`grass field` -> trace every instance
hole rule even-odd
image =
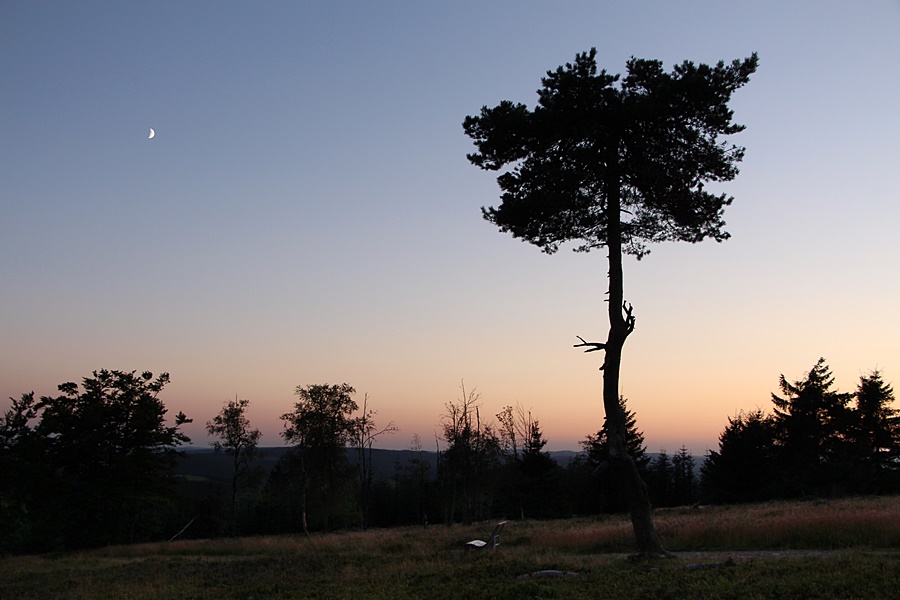
[[[464,542],[489,535],[493,525],[409,528],[301,536],[282,536],[188,541],[107,548],[63,555],[6,557],[0,561],[0,598],[461,598],[679,598],[900,598],[900,497],[881,497],[837,500],[663,510],[654,514],[666,546],[676,558],[636,562],[627,557],[632,548],[630,524],[624,517],[546,521],[512,521],[507,524],[499,550],[467,550]],[[521,580],[520,576],[547,570],[578,573],[570,577],[533,577]]]

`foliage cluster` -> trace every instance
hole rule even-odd
[[[178,429],[190,420],[179,412],[172,426],[165,423],[166,408],[157,395],[170,380],[166,372],[155,378],[149,373],[100,370],[83,380],[82,389],[70,382],[59,385],[60,396],[45,396],[36,401],[32,392],[13,402],[0,423],[0,516],[4,524],[0,538],[0,550],[73,548],[159,538],[164,518],[174,507],[174,481],[171,474],[178,446],[191,441]]]

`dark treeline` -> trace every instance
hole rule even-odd
[[[803,379],[791,383],[782,374],[779,384],[781,394],[772,394],[772,413],[758,409],[731,417],[719,440],[719,450],[710,452],[702,468],[704,497],[716,502],[740,502],[784,498],[854,494],[900,493],[900,411],[891,407],[895,399],[893,390],[877,370],[860,378],[857,389],[851,393],[835,391],[833,376],[824,359],[820,359]]]
[[[33,393],[14,400],[0,423],[0,521],[0,552],[33,552],[180,538],[323,531],[352,528],[464,523],[497,518],[556,518],[627,510],[611,460],[605,425],[582,441],[581,453],[562,467],[543,449],[548,444],[536,417],[520,407],[507,406],[494,415],[486,412],[478,393],[461,388],[462,396],[445,405],[435,446],[427,449],[417,434],[390,474],[373,468],[372,449],[379,436],[397,431],[391,422],[379,428],[366,396],[360,407],[354,399],[355,390],[347,384],[300,386],[293,409],[283,415],[285,441],[291,446],[267,469],[263,469],[257,445],[261,436],[246,417],[249,400],[231,400],[205,424],[215,450],[228,456],[228,482],[174,475],[179,446],[190,442],[179,428],[190,420],[179,412],[172,426],[165,424],[166,409],[158,396],[169,376],[103,370],[84,380],[81,389],[71,382],[59,386],[61,396],[35,399]],[[699,502],[743,502],[776,498],[900,492],[900,420],[891,388],[877,371],[862,378],[855,393],[835,392],[829,367],[821,359],[803,380],[791,383],[782,376],[771,415],[759,409],[730,418],[716,450],[709,452],[699,471],[687,447],[650,456],[635,415],[620,398],[626,421],[626,441],[655,507],[687,505]]]

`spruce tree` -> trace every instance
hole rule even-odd
[[[679,506],[691,504],[696,501],[696,484],[694,472],[695,462],[693,457],[685,446],[683,445],[673,457],[673,501],[674,505]]]
[[[769,499],[776,495],[775,428],[775,419],[763,413],[761,409],[727,418],[729,422],[719,437],[719,450],[709,452],[701,468],[701,488],[704,502],[749,502]]]
[[[851,428],[852,415],[847,405],[851,396],[832,389],[834,378],[824,358],[820,358],[804,379],[789,383],[784,376],[779,377],[783,397],[772,394],[776,434],[777,467],[781,473],[780,484],[785,495],[826,494],[846,491],[846,483],[852,473],[848,439]]]
[[[866,376],[862,376],[855,394],[855,422],[852,434],[855,458],[858,462],[861,492],[897,492],[900,486],[900,411],[891,407],[895,399],[893,387],[884,381],[880,372],[876,370]]]
[[[589,435],[581,443],[583,451],[585,466],[597,479],[600,492],[601,509],[605,512],[620,512],[628,508],[621,488],[613,483],[616,473],[612,470],[619,465],[614,461],[610,461],[610,454],[608,420],[604,419],[603,427],[595,434]],[[626,425],[625,444],[628,452],[632,456],[642,478],[646,480],[649,473],[648,468],[650,461],[645,444],[643,432],[637,428],[637,421],[635,413],[627,408],[627,400],[620,395],[619,404]]]

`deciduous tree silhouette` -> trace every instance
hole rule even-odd
[[[151,372],[137,373],[103,369],[83,379],[81,388],[73,381],[59,385],[60,396],[43,396],[37,403],[32,394],[25,394],[4,417],[0,432],[0,465],[15,467],[11,474],[26,479],[15,489],[19,500],[24,501],[31,527],[29,544],[32,549],[66,548],[128,542],[158,537],[163,530],[164,513],[173,497],[173,472],[178,446],[191,440],[179,430],[182,425],[191,421],[181,412],[170,426],[166,422],[167,409],[157,395],[170,380],[166,372],[155,378]]]
[[[318,491],[325,497],[332,495],[346,473],[346,456],[344,448],[350,439],[353,421],[350,415],[359,408],[351,395],[356,392],[353,387],[346,383],[338,385],[321,384],[297,387],[295,393],[299,399],[294,406],[294,410],[279,417],[285,422],[284,439],[295,447],[291,458],[300,481],[301,526],[305,535],[309,532],[307,514],[310,485],[317,483]],[[324,515],[327,529],[329,515]],[[331,502],[325,506],[333,507]]]
[[[212,444],[215,451],[225,451],[232,459],[233,466],[232,477],[231,502],[231,527],[232,533],[236,533],[236,516],[237,496],[239,479],[249,477],[251,473],[252,461],[257,457],[257,446],[262,433],[257,429],[251,428],[250,423],[246,415],[246,410],[249,405],[249,400],[244,399],[238,400],[236,396],[234,401],[228,401],[221,410],[206,426],[208,434],[217,438]]]
[[[40,412],[36,407],[34,392],[21,394],[20,400],[10,398],[10,406],[0,421],[0,499],[0,551],[0,555],[30,547],[34,536],[35,498],[47,493],[44,489],[50,478],[44,458],[46,440],[38,435],[32,422],[38,418]]]
[[[445,506],[445,522],[449,524],[455,521],[455,511],[459,500],[461,500],[462,520],[467,523],[484,518],[491,486],[488,476],[498,465],[501,451],[499,438],[493,426],[480,420],[480,394],[474,389],[468,391],[461,382],[462,396],[455,402],[445,403],[446,412],[442,417],[441,425],[443,438],[448,446],[439,454],[439,473]]]
[[[543,78],[536,109],[506,101],[464,119],[464,129],[479,150],[467,158],[481,169],[497,171],[509,167],[496,179],[502,191],[500,206],[481,209],[485,218],[503,230],[552,254],[564,242],[577,241],[580,252],[607,247],[609,271],[608,306],[609,331],[607,341],[579,343],[589,351],[605,350],[603,398],[611,435],[610,458],[616,465],[628,501],[639,553],[656,556],[664,552],[653,525],[646,490],[635,465],[626,450],[624,417],[619,407],[619,371],[623,345],[636,326],[632,306],[624,300],[622,254],[646,255],[648,243],[668,240],[698,242],[708,237],[720,241],[728,238],[721,215],[732,198],[706,191],[703,184],[734,179],[744,149],[721,141],[719,136],[739,133],[744,127],[733,123],[728,103],[733,92],[748,82],[757,65],[757,56],[711,66],[686,61],[665,73],[661,61],[629,59],[625,78],[598,70],[594,48]]]
[[[359,505],[364,529],[368,528],[371,504],[371,493],[374,474],[372,466],[372,451],[374,443],[380,435],[393,433],[398,431],[398,427],[391,421],[383,429],[378,429],[374,419],[377,412],[368,406],[368,394],[364,395],[361,415],[353,419],[350,423],[349,441],[356,454],[358,482]]]

